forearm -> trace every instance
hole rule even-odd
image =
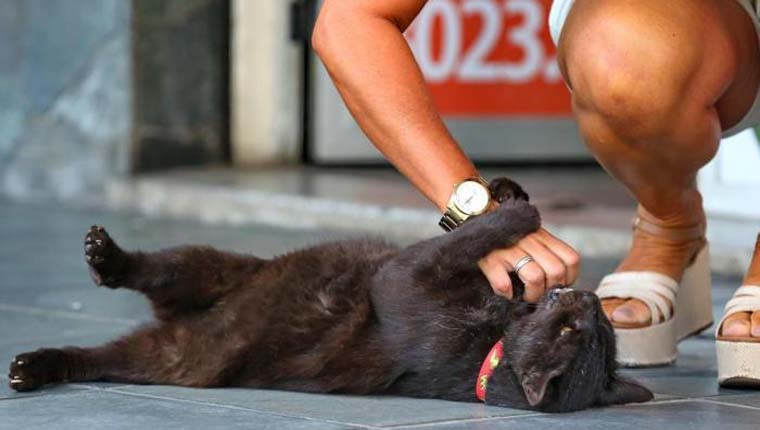
[[[377,1],[355,0],[348,2],[326,4],[315,29],[314,46],[327,68],[346,104],[360,126],[376,147],[430,200],[440,209],[444,209],[455,183],[477,174],[475,168],[448,131],[434,107],[421,72],[402,33],[408,22],[390,18],[380,10],[392,1],[384,0],[385,6],[376,6]],[[416,1],[417,11],[406,10],[407,16],[415,14],[425,1]]]

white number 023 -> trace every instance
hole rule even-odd
[[[457,4],[451,0],[431,0],[420,13],[409,36],[410,45],[427,80],[431,82],[439,82],[447,80],[454,76],[459,81],[472,83],[485,82],[502,82],[519,84],[530,81],[541,75],[548,81],[557,82],[560,78],[554,57],[548,60],[540,36],[544,19],[544,12],[539,0],[463,0]],[[497,46],[504,22],[504,12],[523,16],[520,24],[508,32],[507,37],[511,45],[519,47],[524,54],[519,62],[490,61],[486,58]],[[462,52],[463,42],[463,17],[479,14],[482,23],[480,31],[474,42],[466,52]],[[433,27],[436,19],[440,20],[442,35],[439,56],[435,57],[433,51]]]

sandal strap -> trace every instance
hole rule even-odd
[[[638,299],[645,303],[649,308],[653,324],[657,324],[669,320],[672,316],[671,307],[675,304],[678,287],[677,281],[660,273],[643,271],[631,271],[611,274],[603,278],[595,294],[601,299],[609,298]]]
[[[666,228],[647,220],[640,216],[634,218],[632,225],[633,229],[639,229],[653,235],[678,241],[696,240],[705,237],[706,227],[704,223],[689,227],[682,227]]]
[[[724,309],[724,315],[716,326],[716,336],[718,336],[726,319],[730,316],[740,312],[749,312],[760,311],[760,285],[744,285],[737,289],[732,298],[727,303]]]

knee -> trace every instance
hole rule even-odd
[[[590,112],[621,133],[643,138],[664,133],[677,116],[689,110],[689,104],[696,108],[699,103],[702,109],[710,105],[709,96],[702,88],[696,88],[698,75],[704,62],[703,38],[698,29],[677,20],[667,23],[658,22],[641,11],[615,3],[605,7],[600,7],[584,16],[582,22],[573,24],[563,36],[561,58],[569,85],[572,89],[575,109]]]

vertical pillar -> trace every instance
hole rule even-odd
[[[233,24],[232,29],[231,135],[232,139],[232,159],[235,164],[241,165],[297,162],[300,158],[302,137],[303,133],[301,121],[302,109],[302,44],[290,40],[290,11],[293,0],[233,0],[232,5]]]

